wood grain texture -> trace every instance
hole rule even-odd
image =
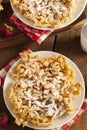
[[[33,42],[31,39],[18,29],[10,23],[9,18],[12,14],[13,12],[11,8],[9,1],[8,3],[7,3],[3,5],[4,7],[4,11],[1,11],[0,14],[0,27],[4,24],[2,23],[7,23],[12,26],[13,26],[15,30],[14,31],[14,36],[8,38],[4,38],[4,39],[0,37],[0,50],[6,48],[17,46],[23,45],[28,43],[27,42],[27,41],[32,42]],[[87,12],[87,6],[86,8],[80,17],[73,23],[67,27],[66,27],[62,29],[55,30],[49,37],[53,35],[53,36],[58,34],[62,35],[60,34],[63,33],[63,36],[66,37],[68,36],[69,38],[69,35],[67,35],[69,32],[70,36],[78,36],[80,33],[81,28],[84,23],[87,19],[86,20]],[[78,26],[78,22],[80,22],[79,24]]]
[[[48,37],[46,39],[41,45],[39,45],[33,41],[22,32],[15,28],[15,32],[14,36],[7,38],[1,38],[0,36],[0,69],[6,65],[11,59],[21,51],[26,48],[28,47],[29,48],[33,51],[45,50],[49,50],[51,51],[53,50],[66,56],[72,60],[78,66],[82,73],[85,79],[86,78],[87,80],[87,53],[83,52],[80,45],[80,34],[81,28],[83,24],[83,23],[78,26],[78,28],[75,28],[74,25],[78,24],[77,23],[85,18],[86,18],[87,14],[87,6],[84,12],[80,18],[71,26],[65,29],[60,31],[58,30],[55,31]],[[7,127],[4,128],[0,127],[0,130],[31,130],[31,129],[26,127],[24,128],[18,126],[14,123],[14,119],[9,112],[6,107],[4,103],[3,96],[3,91],[1,87],[0,89],[0,111],[7,111],[10,117],[10,122]],[[70,130],[87,130],[87,111],[85,112],[84,112],[80,118],[71,126]],[[4,5],[6,11],[2,12],[0,12],[0,26],[5,22],[9,24],[11,24],[8,19],[9,17],[12,13],[12,11],[10,7],[9,3],[5,4]],[[55,37],[56,37],[56,41],[55,41]],[[54,46],[54,41],[55,43],[55,45]],[[74,27],[74,29],[72,28]]]

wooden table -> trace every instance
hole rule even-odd
[[[31,40],[30,38],[23,34],[24,33],[20,31],[16,28],[15,27],[15,32],[14,36],[7,38],[1,38],[0,36],[0,69],[6,65],[14,56],[27,47],[29,47],[32,51],[47,50],[55,51],[59,53],[63,54],[69,58],[74,61],[74,63],[78,66],[81,71],[86,82],[86,88],[87,86],[87,53],[83,52],[80,45],[80,29],[82,28],[76,29],[72,29],[71,27],[63,31],[59,31],[61,32],[56,31],[49,36],[41,45],[39,45]],[[10,122],[7,127],[4,128],[0,127],[0,130],[31,130],[31,129],[26,127],[24,128],[18,126],[14,123],[14,119],[9,112],[6,107],[4,103],[3,96],[2,92],[4,91],[0,88],[0,111],[7,111],[10,117]],[[73,124],[70,130],[87,130],[87,111],[85,111],[82,115],[76,122],[77,123]],[[5,22],[11,24],[8,19],[8,18],[12,13],[11,7],[10,7],[9,3],[8,3],[4,5],[6,11],[0,12],[0,26]],[[85,12],[87,12],[87,8],[86,7]]]

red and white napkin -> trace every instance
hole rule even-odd
[[[76,116],[69,122],[66,124],[64,124],[61,128],[49,129],[52,130],[69,130],[69,129],[76,121],[82,114],[83,112],[87,110],[87,99],[84,99],[84,101],[80,110]],[[4,81],[7,73],[12,65],[20,58],[19,54],[11,60],[5,67],[0,70],[0,87],[4,88],[3,87]],[[31,52],[32,51],[28,48],[23,51]]]
[[[79,118],[82,114],[84,112],[87,110],[87,99],[84,99],[84,101],[80,110],[78,114],[69,122],[65,124],[61,127],[56,128],[52,129],[48,129],[51,130],[69,130],[69,129]]]
[[[23,32],[28,36],[34,41],[38,43],[39,44],[40,44],[54,31],[52,30],[40,30],[29,26],[24,23],[19,19],[17,18],[15,14],[11,14],[13,15],[9,18],[10,22],[14,24],[17,28]]]

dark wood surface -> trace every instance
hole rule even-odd
[[[59,31],[57,30],[48,37],[46,39],[41,45],[39,45],[33,41],[22,32],[15,28],[14,35],[14,36],[7,38],[1,38],[0,36],[0,69],[2,69],[14,56],[27,47],[28,47],[33,51],[46,50],[55,51],[59,53],[63,54],[69,58],[78,66],[81,71],[86,82],[86,88],[87,86],[87,53],[83,52],[80,45],[80,34],[81,28],[74,28],[73,25],[66,29]],[[3,96],[3,90],[4,89],[0,88],[0,111],[7,111],[10,117],[10,121],[8,125],[4,128],[0,127],[0,130],[31,130],[31,129],[26,127],[24,128],[18,126],[14,123],[14,119],[9,112],[6,107],[4,103]],[[74,123],[70,129],[71,130],[87,130],[87,111],[85,111],[79,119]],[[10,24],[11,24],[8,19],[12,13],[11,7],[10,7],[9,3],[8,3],[4,5],[5,9],[7,9],[2,12],[0,12],[0,27],[4,22]],[[81,17],[77,20],[80,21],[83,17],[84,19],[84,12]],[[87,9],[85,9],[85,12],[87,12]]]

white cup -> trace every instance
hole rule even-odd
[[[87,53],[87,23],[85,23],[82,27],[81,31],[81,35],[80,39],[82,50]]]

